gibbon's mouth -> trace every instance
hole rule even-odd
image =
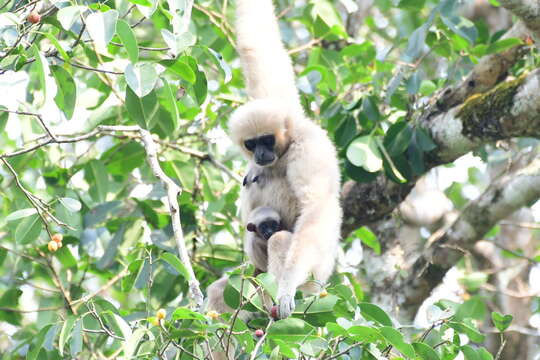
[[[256,159],[255,161],[257,165],[264,167],[273,165],[276,161],[277,160],[277,156],[275,156],[271,159]]]

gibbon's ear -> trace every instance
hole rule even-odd
[[[252,223],[248,223],[246,227],[246,229],[250,232],[256,232],[256,225]]]

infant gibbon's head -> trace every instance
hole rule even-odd
[[[231,117],[229,124],[229,130],[232,141],[240,147],[246,156],[260,166],[272,166],[284,154],[288,147],[290,142],[290,129],[292,113],[280,103],[272,100],[264,99],[258,99],[249,102],[237,109]]]
[[[273,209],[269,207],[258,207],[253,210],[249,214],[247,227],[246,227],[248,231],[257,233],[257,235],[266,240],[267,240],[276,232],[281,230],[281,218],[279,214]]]

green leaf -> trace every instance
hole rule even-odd
[[[146,153],[143,146],[135,142],[130,142],[126,144],[121,144],[112,148],[104,154],[101,159],[108,164],[106,166],[108,172],[114,175],[126,175],[131,173],[136,168],[140,167],[145,161]]]
[[[187,308],[181,307],[180,307],[174,310],[171,318],[172,320],[189,319],[199,320],[205,322],[206,322],[206,320],[205,316],[197,312],[195,312]]]
[[[465,360],[480,360],[479,357],[479,356],[476,352],[471,346],[467,345],[460,347],[460,351],[463,353]]]
[[[472,318],[478,320],[483,320],[485,317],[487,308],[484,301],[481,297],[477,296],[472,297],[458,306],[455,316],[455,320],[459,321],[468,318]]]
[[[24,209],[18,210],[8,215],[5,219],[6,222],[8,222],[20,219],[37,213],[37,210],[34,208],[28,208]]]
[[[60,203],[68,210],[71,212],[77,212],[81,210],[82,206],[82,204],[77,200],[72,198],[66,197],[61,197],[63,198],[59,198]]]
[[[181,59],[176,60],[163,60],[159,63],[167,68],[167,72],[177,76],[181,79],[187,81],[192,84],[194,84],[196,80],[196,75],[190,66]]]
[[[154,88],[157,81],[157,73],[153,64],[148,63],[135,64],[137,65],[128,64],[125,69],[125,75],[126,81],[135,94],[140,98],[142,98],[149,94]]]
[[[43,348],[43,342],[44,344],[46,334],[53,325],[49,324],[41,328],[41,329],[35,337],[35,339],[32,344],[29,351],[28,352],[26,358],[26,360],[33,360],[37,359],[39,353]]]
[[[355,231],[354,235],[361,240],[364,244],[372,249],[378,255],[382,254],[381,253],[381,247],[379,242],[375,234],[368,229],[367,227],[361,227],[361,228]]]
[[[224,74],[224,84],[227,84],[232,78],[232,72],[230,67],[228,63],[224,60],[222,55],[210,48],[207,49],[211,53],[218,63]]]
[[[63,64],[69,66],[68,62],[69,63],[71,59],[60,43],[58,41],[51,33],[48,32],[44,33],[44,34],[50,42],[54,45],[58,52],[66,63],[67,64]]]
[[[415,134],[418,146],[425,152],[428,152],[436,148],[437,146],[433,141],[426,131],[423,128],[417,127],[415,129]]]
[[[70,349],[70,353],[72,358],[76,358],[76,355],[80,353],[82,350],[82,323],[83,325],[82,319],[78,319],[71,333]]]
[[[0,298],[0,307],[4,307],[12,309],[17,309],[18,307],[20,297],[22,294],[22,290],[14,288],[10,288],[5,291]],[[18,312],[0,311],[0,321],[5,321],[12,325],[19,326],[22,319],[22,314]]]
[[[436,351],[430,346],[424,343],[418,342],[413,342],[412,345],[418,357],[422,360],[439,360],[440,358]]]
[[[137,63],[139,56],[139,51],[137,41],[133,31],[128,23],[122,19],[118,19],[116,26],[116,31],[126,50],[129,58],[132,63]],[[149,1],[147,6],[152,6]]]
[[[64,29],[69,31],[75,22],[80,21],[80,15],[89,8],[85,6],[68,6],[58,10],[57,17],[59,22]]]
[[[467,40],[470,44],[474,44],[478,35],[477,29],[471,21],[463,17],[457,16],[446,16],[442,15],[441,19],[444,23],[449,28],[455,33],[461,37]]]
[[[202,71],[197,71],[196,74],[196,81],[194,85],[194,89],[195,97],[199,105],[202,105],[206,99],[208,87],[207,80],[205,73]]]
[[[362,289],[362,287],[354,275],[348,272],[344,273],[344,274],[347,278],[353,289],[353,291],[357,301],[360,302],[364,299],[364,293]]]
[[[421,53],[424,47],[427,33],[429,26],[426,25],[428,24],[424,24],[418,28],[413,32],[409,38],[406,50],[403,57],[404,61],[409,62],[413,62]]]
[[[51,66],[52,73],[56,81],[57,87],[57,92],[54,100],[60,110],[62,110],[65,115],[67,119],[71,119],[73,115],[74,110],[76,103],[76,85],[74,80],[70,74],[63,67],[59,66]]]
[[[176,56],[182,52],[189,47],[196,43],[196,37],[189,31],[182,34],[176,35],[172,33],[166,29],[162,29],[161,34],[164,40],[170,49],[171,52]]]
[[[301,352],[309,356],[314,357],[319,356],[320,352],[328,348],[328,343],[326,340],[319,338],[315,338],[317,339],[309,340],[301,344],[300,349]]]
[[[130,2],[134,4],[139,5],[146,7],[152,7],[153,5],[153,3],[151,1],[147,0],[127,0]]]
[[[167,262],[168,263],[180,274],[188,281],[191,280],[189,273],[187,269],[177,256],[171,253],[167,252],[166,252],[161,255],[161,259]]]
[[[355,139],[347,148],[346,156],[351,163],[356,166],[361,167],[370,172],[375,172],[381,170],[383,165],[382,156],[379,150],[374,137],[367,135]]]
[[[171,118],[173,122],[173,126],[175,130],[178,126],[179,114],[178,108],[176,102],[175,96],[171,87],[167,81],[163,79],[163,90],[165,94],[165,100],[167,103],[167,109],[171,115]]]
[[[108,186],[109,182],[106,169],[102,162],[98,160],[91,160],[85,167],[85,178],[89,184],[91,184],[89,192],[93,199],[97,202],[101,203],[106,201],[108,190]]]
[[[42,225],[40,217],[37,215],[33,215],[23,219],[16,228],[15,233],[15,238],[16,242],[22,245],[30,243],[37,239],[42,229]]]
[[[63,353],[64,347],[69,337],[77,319],[76,317],[72,316],[70,316],[63,324],[59,337],[59,352],[62,357]]]
[[[59,249],[54,253],[55,257],[59,260],[62,265],[63,268],[67,269],[72,268],[76,268],[77,266],[77,261],[72,254],[69,248],[65,246],[63,246],[63,247]]]
[[[477,350],[477,354],[479,355],[479,360],[493,360],[493,356],[484,348],[483,347]]]
[[[396,156],[401,154],[406,151],[411,141],[413,134],[412,127],[411,129],[410,125],[404,122],[397,122],[391,126],[387,132],[384,140],[384,144],[388,150],[388,153],[392,156]]]
[[[376,305],[375,304],[365,303],[359,303],[360,308],[362,316],[367,319],[374,321],[382,325],[387,326],[393,326],[392,322],[390,318],[386,313],[386,312]]]
[[[1,105],[0,106],[0,132],[3,132],[9,118],[9,112],[5,111],[8,109],[5,106]]]
[[[33,53],[36,61],[35,61],[41,90],[43,91],[43,97],[45,101],[47,98],[47,90],[48,74],[50,73],[49,66],[47,60],[41,53],[38,48],[35,42],[32,46]]]
[[[419,11],[423,9],[425,4],[425,0],[400,0],[398,4],[398,8],[400,8],[411,11]]]
[[[287,318],[276,322],[271,325],[267,332],[267,337],[274,340],[278,339],[290,344],[294,344],[311,339],[316,338],[316,329],[303,320],[295,318]]]
[[[370,327],[357,325],[355,326],[351,326],[347,331],[354,339],[356,341],[360,341],[368,343],[374,343],[382,339],[382,336],[378,329]]]
[[[491,317],[493,322],[495,326],[500,332],[504,332],[510,325],[513,319],[513,315],[504,315],[498,312],[495,311],[491,313]]]
[[[507,39],[502,39],[495,42],[489,45],[486,51],[486,54],[489,54],[502,52],[513,47],[523,44],[522,40],[518,38],[505,38]]]
[[[97,46],[103,48],[109,43],[116,32],[116,24],[118,17],[118,11],[114,10],[110,10],[105,12],[94,12],[87,16],[85,21],[87,30],[90,36],[94,42]]]
[[[412,345],[409,344],[404,341],[403,336],[400,332],[391,327],[384,326],[379,329],[380,333],[385,337],[387,341],[391,344],[400,352],[404,355],[410,358],[415,358],[416,353]]]
[[[453,322],[448,322],[447,325],[455,330],[459,333],[463,333],[472,341],[477,343],[481,343],[485,340],[485,336],[481,334],[478,330],[473,328],[470,326],[463,323]]]
[[[326,323],[335,321],[336,317],[334,311],[334,307],[338,300],[337,296],[330,294],[325,297],[321,298],[317,296],[313,300],[300,303],[296,308],[293,314],[296,317],[300,316],[304,320],[310,324],[316,326],[324,326]]]
[[[129,86],[126,89],[126,98],[125,105],[131,118],[141,127],[149,130],[153,127],[156,121],[155,116],[159,108],[159,103],[156,95],[153,90],[149,94],[142,98],[136,95]]]

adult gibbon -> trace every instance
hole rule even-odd
[[[251,100],[236,110],[230,119],[229,126],[231,139],[240,147],[249,161],[249,174],[256,174],[259,179],[251,186],[244,186],[241,195],[241,205],[242,221],[246,223],[252,210],[262,206],[274,209],[280,216],[284,228],[292,230],[292,235],[279,233],[269,239],[268,248],[269,260],[275,256],[284,260],[277,271],[279,318],[285,318],[291,314],[295,306],[294,297],[296,290],[311,275],[320,283],[326,282],[333,270],[338,244],[342,215],[339,201],[340,185],[340,175],[335,148],[324,130],[305,116],[295,84],[293,68],[289,57],[281,41],[278,25],[271,0],[238,0],[236,29],[238,49],[246,80],[247,93]],[[287,247],[273,246],[273,239],[288,243]],[[273,254],[273,250],[285,249],[283,254]]]

